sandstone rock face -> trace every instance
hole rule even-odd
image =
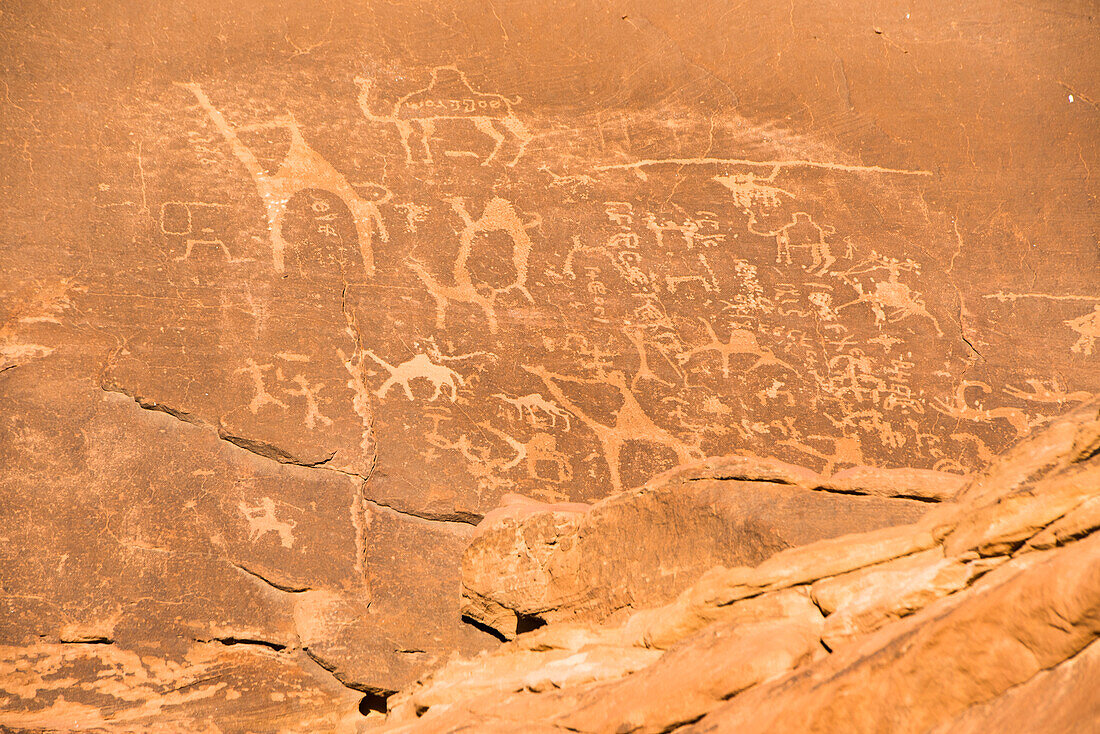
[[[783,549],[834,536],[915,521],[929,506],[922,502],[810,490],[820,481],[786,485],[779,480],[749,481],[734,478],[739,472],[753,477],[765,473],[756,468],[734,473],[728,467],[746,462],[737,459],[707,463],[706,470],[725,464],[725,472],[687,469],[669,478],[590,506],[544,507],[522,502],[481,523],[463,558],[463,613],[511,638],[526,625],[571,619],[601,619],[620,610],[652,606],[670,600],[713,566],[748,566],[757,564]],[[864,468],[862,486],[883,486],[886,479]],[[942,481],[953,484],[955,475],[945,475]],[[706,479],[704,472],[727,478]],[[897,481],[895,490],[908,485]]]
[[[43,0],[4,4],[0,22],[0,729],[187,732],[352,731],[376,722],[428,721],[549,730],[570,705],[578,726],[603,727],[601,686],[638,710],[638,728],[677,726],[719,698],[770,686],[788,667],[803,671],[985,584],[1086,544],[1096,528],[1097,417],[1057,418],[1096,399],[1100,330],[1095,204],[1100,156],[1092,6],[1079,0],[942,3],[904,9],[879,2],[592,2],[182,0],[172,3]],[[1013,663],[1018,708],[1092,666],[1070,655],[1039,678]],[[680,697],[667,686],[698,660],[753,659]],[[961,728],[1000,720],[976,698],[949,710]],[[527,714],[477,714],[522,703]],[[1056,658],[1078,643],[1050,640]]]
[[[782,551],[755,567],[711,570],[669,603],[607,620],[604,624],[552,622],[471,661],[447,664],[390,700],[389,730],[415,732],[455,731],[481,727],[493,731],[524,731],[529,722],[540,722],[543,731],[737,732],[903,732],[1015,730],[1024,731],[1091,731],[1097,724],[1095,651],[1100,632],[1100,534],[1093,532],[1087,511],[1100,495],[1100,452],[1064,442],[1062,455],[1047,454],[1044,470],[1029,470],[1025,482],[1008,482],[998,494],[988,477],[1017,475],[1024,468],[1008,466],[1045,452],[1060,433],[1088,430],[1100,414],[1097,403],[1069,415],[1011,453],[965,487],[958,502],[941,504],[914,523],[829,539]],[[551,690],[514,685],[516,665],[532,680],[569,653],[583,660],[589,679],[563,679]],[[1058,508],[1043,523],[1019,509],[1025,496],[1032,507]],[[662,653],[650,660],[633,656],[627,670],[615,671],[609,663],[643,651]],[[492,674],[513,665],[511,678]],[[958,541],[983,533],[980,544]]]

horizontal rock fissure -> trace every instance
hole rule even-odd
[[[100,388],[105,392],[116,393],[128,397],[142,409],[164,413],[185,422],[214,432],[218,438],[260,457],[281,463],[308,468],[322,469],[362,479],[361,475],[325,466],[335,456],[336,450],[323,460],[311,462],[300,459],[282,449],[267,442],[230,434],[221,428],[187,412],[134,393],[120,386],[100,384]]]
[[[277,582],[250,568],[234,561],[230,561],[231,565],[251,577],[279,591],[287,593],[303,593],[311,590],[311,587],[305,586],[295,586],[285,583]]]
[[[777,477],[757,477],[745,475],[733,474],[716,474],[707,476],[688,477],[686,481],[733,481],[752,482],[776,484],[790,486],[802,486],[793,482]]]
[[[288,645],[271,641],[254,638],[230,636],[226,637],[217,637],[197,640],[201,642],[213,642],[228,646],[244,645],[247,646],[257,646],[267,648],[278,652],[285,651]]]
[[[848,489],[819,484],[803,484],[776,477],[759,477],[735,474],[716,474],[708,476],[690,477],[686,480],[690,482],[705,481],[731,481],[773,484],[823,492],[853,496],[876,497],[885,497],[891,499],[900,499],[930,503],[938,503],[942,501],[938,498],[900,491],[896,493],[881,494],[856,488]]]
[[[213,432],[219,439],[259,457],[282,464],[332,472],[365,482],[370,478],[365,476],[326,465],[335,457],[337,452],[333,451],[327,458],[316,462],[306,462],[269,443],[227,433],[221,428],[186,412],[133,393],[119,386],[99,385],[104,392],[120,394],[130,399],[142,409],[164,413],[184,422]],[[476,526],[483,518],[481,514],[464,511],[449,513],[418,512],[402,509],[379,501],[364,497],[364,501],[375,507],[391,511],[404,516],[428,522],[457,523]]]
[[[392,689],[388,689],[348,680],[336,666],[323,658],[307,646],[301,648],[304,653],[318,666],[331,675],[338,683],[346,688],[375,697],[387,698],[398,691]]]
[[[427,522],[456,524],[476,526],[483,519],[483,515],[477,513],[467,512],[441,513],[419,512],[400,509],[379,501],[364,497],[363,500],[374,508],[395,513],[407,517]]]
[[[849,489],[820,485],[803,487],[814,491],[818,491],[851,496],[870,497],[876,497],[890,499],[899,499],[922,502],[932,504],[940,503],[942,501],[937,498],[924,496],[902,492],[883,494],[867,491],[862,491],[858,489]]]

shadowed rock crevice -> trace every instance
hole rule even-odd
[[[253,455],[282,464],[286,464],[308,469],[317,469],[344,475],[361,481],[368,487],[370,478],[325,465],[335,456],[335,451],[327,458],[318,462],[304,462],[288,454],[278,447],[258,440],[230,435],[222,429],[191,414],[138,395],[134,395],[122,388],[114,386],[110,387],[102,386],[102,391],[123,395],[129,398],[142,409],[164,413],[184,422],[215,433],[222,440]],[[380,510],[391,512],[426,522],[455,523],[466,525],[476,525],[482,518],[481,514],[470,512],[436,513],[428,511],[415,511],[404,509],[364,496],[361,500]]]

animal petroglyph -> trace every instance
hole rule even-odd
[[[795,195],[781,188],[769,185],[778,175],[780,168],[775,167],[767,177],[760,177],[752,173],[742,173],[714,176],[713,180],[727,189],[732,196],[736,206],[743,210],[748,210],[755,205],[760,205],[766,208],[775,208],[781,204],[780,196],[784,195],[794,200]]]
[[[448,390],[451,403],[456,400],[458,387],[465,385],[464,379],[456,371],[443,365],[435,364],[427,354],[418,354],[395,367],[376,355],[372,350],[366,349],[362,351],[389,372],[389,376],[374,394],[380,398],[385,397],[395,385],[400,385],[409,400],[416,400],[411,388],[411,381],[418,379],[425,379],[433,386],[433,394],[428,399],[429,403],[442,396],[444,387]]]
[[[1064,387],[1060,385],[1056,379],[1052,379],[1049,384],[1041,380],[1032,378],[1024,381],[1032,389],[1028,391],[1007,384],[1003,389],[1005,393],[1017,398],[1035,402],[1056,404],[1070,402],[1081,402],[1090,400],[1095,394],[1085,391],[1067,392]]]
[[[613,488],[617,491],[622,489],[620,458],[622,446],[629,441],[638,441],[656,444],[671,449],[680,464],[703,457],[698,445],[690,445],[654,423],[646,413],[629,387],[625,375],[620,371],[602,372],[599,378],[577,378],[553,373],[540,366],[523,365],[523,369],[539,377],[556,400],[572,413],[583,421],[596,436],[601,445],[604,457],[608,467]],[[592,385],[608,385],[621,394],[622,402],[611,425],[606,425],[592,418],[564,393],[558,382]]]
[[[532,426],[538,427],[543,420],[548,420],[551,427],[555,427],[559,418],[564,421],[566,431],[570,431],[570,414],[552,402],[546,399],[539,393],[532,393],[516,398],[512,398],[498,392],[494,396],[515,408],[520,418],[526,418]]]
[[[988,394],[993,390],[988,384],[978,381],[964,380],[957,386],[954,397],[954,402],[950,403],[940,398],[933,399],[932,406],[938,411],[947,415],[969,421],[988,423],[998,419],[1007,421],[1013,428],[1018,436],[1023,436],[1029,433],[1031,428],[1027,415],[1021,410],[1013,407],[1002,407],[985,409],[977,402],[971,407],[966,392],[971,388],[977,388],[981,393]]]
[[[541,432],[536,434],[524,445],[525,451],[525,459],[529,478],[558,483],[569,481],[573,476],[572,467],[567,457],[562,453],[556,450],[556,438],[550,434]],[[549,465],[553,473],[547,474],[544,468]]]
[[[818,458],[826,462],[820,473],[826,476],[831,475],[836,468],[841,465],[853,465],[858,466],[866,463],[863,453],[860,439],[856,436],[850,436],[844,435],[834,436],[809,435],[805,440],[827,441],[832,444],[832,452],[824,452],[796,439],[785,439],[778,443],[790,446],[805,454]]]
[[[226,208],[223,204],[200,202],[167,201],[162,203],[158,219],[160,230],[166,237],[178,237],[182,239],[185,249],[183,254],[173,259],[178,262],[188,259],[196,246],[210,246],[220,248],[227,262],[234,264],[253,261],[252,259],[235,257],[223,239],[217,235],[215,228],[208,225],[213,223],[215,213]]]
[[[249,527],[249,541],[254,543],[271,531],[276,534],[284,548],[292,548],[295,541],[292,531],[297,525],[296,521],[292,520],[281,521],[276,517],[274,501],[269,497],[263,497],[258,505],[250,506],[243,501],[238,504],[239,511],[244,515]]]
[[[397,130],[409,164],[415,162],[412,140],[414,125],[420,128],[420,147],[423,151],[425,161],[432,162],[431,141],[435,133],[435,125],[441,121],[468,121],[479,132],[489,137],[495,146],[480,164],[488,165],[495,160],[510,136],[518,145],[518,149],[506,166],[514,166],[523,155],[527,146],[534,138],[523,123],[514,113],[511,105],[519,103],[519,98],[509,100],[499,94],[485,93],[474,90],[464,73],[452,65],[433,68],[428,86],[399,98],[388,114],[377,115],[370,108],[371,80],[360,77],[354,79],[360,90],[358,101],[363,113],[370,121],[394,125]]]
[[[835,229],[827,225],[823,227],[815,223],[811,215],[805,212],[796,212],[789,223],[776,230],[757,230],[755,214],[750,212],[748,227],[749,231],[760,236],[774,237],[777,249],[776,264],[792,265],[792,250],[808,250],[811,257],[810,267],[802,266],[808,273],[821,275],[827,273],[837,259],[833,254],[826,237],[835,233]],[[851,257],[850,246],[846,256]]]
[[[278,272],[284,271],[284,254],[288,244],[283,236],[284,217],[288,203],[295,194],[306,189],[319,189],[327,191],[340,198],[350,211],[354,219],[365,273],[368,277],[374,273],[373,236],[376,227],[381,240],[388,241],[388,235],[379,207],[392,197],[387,190],[377,201],[366,201],[332,165],[310,147],[293,117],[289,115],[280,117],[270,122],[237,128],[232,127],[197,83],[180,83],[181,87],[191,92],[252,178],[265,209],[268,222],[274,268]],[[267,173],[254,153],[238,138],[239,131],[273,129],[285,129],[290,134],[290,145],[283,160],[274,174]]]
[[[699,317],[711,339],[709,343],[689,349],[678,356],[679,363],[684,364],[694,356],[701,353],[712,351],[718,354],[721,361],[723,377],[730,377],[731,357],[746,354],[756,356],[757,360],[744,371],[749,372],[764,366],[775,365],[795,372],[794,368],[784,361],[777,358],[770,348],[759,345],[756,334],[749,330],[738,328],[731,329],[729,338],[725,343],[720,340],[711,324],[706,319]]]
[[[460,247],[452,268],[452,282],[449,286],[436,279],[421,261],[410,259],[406,262],[428,289],[436,303],[437,328],[445,328],[447,307],[451,301],[476,305],[482,310],[488,323],[490,331],[494,333],[499,329],[495,307],[497,299],[508,292],[518,292],[529,302],[535,302],[526,286],[529,260],[533,245],[526,229],[539,225],[538,219],[525,224],[519,217],[511,203],[499,197],[493,197],[486,205],[480,217],[476,221],[468,214],[463,199],[451,199],[451,205],[465,226],[459,236]],[[475,284],[469,265],[476,237],[481,233],[505,232],[512,241],[511,263],[515,272],[514,280],[501,288],[482,283]]]

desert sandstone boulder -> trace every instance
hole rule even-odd
[[[755,462],[739,457],[708,462],[593,505],[548,506],[540,512],[536,504],[523,502],[491,514],[481,523],[463,558],[463,614],[510,637],[533,624],[572,619],[599,620],[621,610],[642,608],[668,601],[714,566],[756,566],[782,550],[831,537],[913,522],[930,507],[923,501],[813,489],[821,483],[812,473],[775,462]],[[848,477],[847,486],[876,486],[874,491],[859,494],[880,494],[892,474],[864,470]],[[933,482],[955,485],[961,477],[929,472],[901,475],[894,488]],[[921,494],[916,490],[904,489],[904,494]]]
[[[1100,455],[1058,437],[1090,430],[1091,409],[1075,413],[1019,447],[999,462],[1028,462],[1045,451],[1042,465],[997,491],[990,487],[933,508],[915,523],[822,540],[782,551],[754,567],[710,570],[664,606],[618,614],[602,622],[554,621],[477,658],[477,671],[520,665],[525,680],[538,681],[570,657],[597,675],[560,677],[552,688],[525,685],[501,676],[495,689],[467,663],[451,662],[391,699],[390,725],[401,732],[446,732],[483,727],[488,731],[522,731],[530,721],[554,732],[683,731],[789,732],[980,730],[1050,696],[1046,718],[1075,730],[1094,721],[1095,641],[1100,635],[1100,536],[1094,532],[1093,505],[1100,491],[1092,479]],[[1036,731],[1055,731],[1038,712],[1028,712],[1020,717]],[[996,475],[1022,475],[996,463],[977,483]],[[615,672],[616,650],[633,663]]]

